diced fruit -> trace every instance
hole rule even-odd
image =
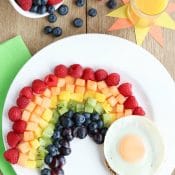
[[[44,163],[44,160],[36,160],[36,168],[40,168],[43,167]]]
[[[97,102],[96,100],[92,98],[88,98],[86,102],[86,105],[92,106],[94,108],[96,106]]]
[[[25,131],[24,134],[23,139],[25,142],[30,141],[34,139],[34,133],[31,131]]]
[[[124,96],[126,97],[131,96],[132,96],[132,85],[129,83],[125,83],[121,84],[118,88],[119,92]]]
[[[138,107],[138,103],[135,97],[133,96],[129,96],[131,97],[128,97],[124,103],[124,107],[127,109],[136,109],[134,108]]]
[[[24,96],[29,99],[32,99],[33,97],[33,92],[31,87],[24,87],[20,92],[20,96]]]
[[[51,101],[50,98],[44,97],[43,96],[43,100],[41,106],[44,108],[49,108],[50,106]]]
[[[80,86],[76,86],[75,90],[75,94],[76,93],[84,94],[85,92],[85,87]]]
[[[69,75],[70,75],[75,78],[81,78],[83,74],[83,69],[81,65],[78,64],[74,64],[70,66],[68,70]]]
[[[110,96],[112,97],[108,98],[108,100],[107,100],[109,104],[113,107],[116,105],[117,101],[115,97],[114,96]]]
[[[50,143],[51,145],[52,141],[51,138],[45,137],[43,137],[39,139],[40,146],[43,147],[47,147]]]
[[[47,123],[44,119],[40,118],[39,126],[43,129],[46,127],[47,127],[48,123],[48,121]]]
[[[84,104],[77,104],[76,108],[76,112],[83,112],[85,107],[84,108]]]
[[[144,116],[145,114],[145,112],[142,107],[136,107],[133,112],[133,115],[137,115]]]
[[[123,95],[119,94],[116,98],[117,102],[121,104],[123,104],[124,103],[126,99]]]
[[[97,103],[94,109],[96,113],[97,111],[98,114],[102,114],[103,113],[103,109],[101,105],[98,103]]]
[[[103,104],[102,102],[102,107],[103,107],[106,113],[108,113],[112,111],[112,107],[110,105],[106,100]]]
[[[20,152],[18,162],[16,162],[20,165],[25,167],[26,165],[26,163],[28,159],[28,155],[21,153]]]
[[[44,111],[45,109],[38,105],[38,107],[37,105],[34,111],[33,114],[40,116]]]
[[[71,84],[66,84],[66,91],[71,92],[69,93],[74,93],[75,85]]]
[[[63,78],[67,76],[68,72],[68,70],[66,66],[61,64],[57,66],[56,66],[54,70],[55,75],[60,78]]]
[[[124,111],[124,105],[120,104],[117,104],[116,107],[116,112],[119,113],[123,113]]]
[[[93,113],[94,109],[93,107],[89,105],[85,105],[85,112],[92,113]]]
[[[24,154],[28,153],[31,148],[28,142],[23,142],[19,144],[18,147],[19,151]]]
[[[49,109],[46,109],[42,115],[41,117],[46,121],[49,122],[51,120],[53,113],[53,111]]]
[[[95,77],[96,81],[101,81],[106,79],[108,75],[108,73],[103,69],[98,69],[95,73]]]
[[[127,116],[132,115],[133,111],[130,109],[125,109],[124,111],[124,115]]]
[[[34,132],[36,137],[38,138],[39,137],[42,135],[42,129],[38,126],[35,130]]]
[[[89,80],[87,82],[87,89],[89,90],[96,91],[97,89],[97,82]]]
[[[65,107],[61,108],[58,110],[58,111],[60,115],[62,115],[68,111],[69,110]]]
[[[27,125],[26,130],[29,131],[33,131],[37,128],[38,124],[33,122],[28,122]]]
[[[54,74],[50,74],[46,76],[44,80],[45,84],[49,87],[56,87],[57,85],[58,80],[57,76],[54,75]]]
[[[64,91],[62,91],[59,96],[59,99],[62,100],[69,101],[70,100],[70,96],[71,96],[70,92]]]
[[[43,94],[44,96],[50,98],[51,96],[51,91],[48,89],[46,89]]]
[[[35,96],[34,101],[36,104],[41,105],[42,105],[43,99],[39,96]]]
[[[25,129],[26,129],[26,125],[27,125],[25,121],[21,120],[17,120],[19,121],[14,122],[13,126],[13,130],[17,133],[21,134],[24,133]]]
[[[89,68],[85,68],[83,72],[83,74],[82,78],[85,80],[93,80],[94,82],[95,78],[95,77],[93,69]]]
[[[8,113],[9,119],[12,121],[16,121],[20,119],[21,119],[22,112],[20,108],[19,107],[15,107],[15,106],[11,108],[10,109]]]
[[[29,99],[24,96],[20,96],[20,98],[19,96],[16,102],[19,107],[19,108],[24,109],[26,107],[28,107],[26,106],[30,103],[30,99]]]
[[[31,102],[27,105],[26,110],[29,110],[27,111],[32,112],[34,109],[36,105],[35,103]]]
[[[78,93],[75,93],[71,94],[71,100],[73,100],[79,102],[83,102],[83,94]]]
[[[52,86],[51,91],[52,96],[59,95],[60,93],[60,88],[58,87],[53,87]]]
[[[109,74],[105,81],[106,81],[107,85],[110,86],[115,86],[119,84],[120,80],[120,75],[116,73],[112,73],[110,74]]]
[[[52,95],[51,100],[50,108],[56,108],[58,101],[58,100],[57,96],[53,96]]]
[[[14,146],[15,148],[22,139],[21,136],[12,131],[10,131],[7,135],[7,142],[9,146],[13,148]]]
[[[115,86],[111,86],[109,89],[112,95],[115,96],[119,95],[119,92],[117,87]]]
[[[106,97],[104,94],[100,93],[97,92],[95,95],[95,97],[97,101],[102,103],[103,102],[105,101]]]
[[[58,122],[59,116],[58,112],[55,110],[53,113],[52,119],[50,121],[51,123],[56,124]]]
[[[107,88],[106,82],[104,81],[99,81],[97,84],[99,90],[101,90]]]
[[[34,80],[32,83],[32,89],[34,93],[39,94],[43,93],[46,89],[47,87],[45,83],[41,80],[37,79],[38,80]]]
[[[114,113],[110,113],[112,114],[104,114],[102,115],[103,121],[105,126],[108,127],[116,120],[116,114]]]
[[[66,76],[65,80],[66,82],[66,84],[74,84],[75,80],[74,78],[70,76]]]
[[[89,90],[85,92],[84,99],[91,98],[95,98],[95,91],[91,91]]]
[[[38,124],[39,124],[40,120],[40,117],[34,113],[33,113],[30,118],[30,121],[35,123]]]
[[[32,148],[37,149],[40,145],[38,140],[36,139],[35,139],[31,141],[30,140],[30,144]]]
[[[33,161],[36,160],[36,156],[37,152],[35,148],[34,150],[33,148],[29,151],[28,155],[28,159]]]
[[[33,169],[36,168],[36,161],[28,160],[26,163],[26,167],[29,168]]]
[[[118,113],[116,113],[117,120],[118,119],[119,119],[123,117],[124,117],[124,113],[122,112]]]
[[[22,114],[22,118],[21,119],[27,122],[29,120],[31,113],[28,111],[24,110]]]
[[[75,85],[80,86],[85,86],[85,80],[78,78],[77,80],[76,78]]]
[[[4,158],[9,162],[12,164],[16,164],[18,161],[19,157],[19,153],[18,149],[14,148],[10,149],[8,149],[8,150],[4,152]]]
[[[26,11],[29,11],[31,9],[32,5],[32,0],[17,0],[17,2],[22,9]]]
[[[45,148],[43,148],[47,146],[46,144],[44,147],[39,147],[37,150],[36,160],[43,160],[44,159],[47,152]],[[50,144],[49,142],[48,146],[49,144]]]
[[[60,88],[65,86],[65,79],[63,78],[59,78],[58,81],[57,86],[60,87]]]
[[[106,97],[107,98],[111,96],[112,96],[112,94],[109,89],[108,87],[106,88],[101,89],[101,91]]]
[[[68,109],[73,111],[77,110],[76,109],[77,102],[71,100],[69,103]]]
[[[53,124],[50,124],[44,129],[43,134],[44,137],[49,137],[49,138],[53,135],[54,131],[54,125]]]

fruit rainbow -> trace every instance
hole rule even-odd
[[[69,142],[75,137],[82,139],[88,135],[92,137],[97,144],[102,144],[107,130],[111,123],[120,118],[129,115],[145,115],[144,110],[139,106],[137,101],[132,92],[132,85],[127,82],[120,85],[120,75],[116,73],[112,73],[108,74],[105,69],[99,69],[95,71],[90,68],[83,69],[81,65],[77,64],[74,64],[68,67],[61,65],[56,66],[53,73],[46,76],[43,80],[37,79],[32,82],[31,86],[26,86],[21,90],[16,102],[16,106],[11,107],[8,114],[10,119],[13,123],[12,130],[7,135],[7,142],[10,148],[3,154],[6,160],[13,164],[18,164],[27,168],[40,168],[44,166],[50,167],[41,170],[41,174],[50,174],[54,175],[59,174],[64,174],[62,167],[65,162],[64,156],[70,155],[71,151],[69,147]]]

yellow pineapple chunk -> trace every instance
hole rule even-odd
[[[32,160],[28,160],[26,163],[26,167],[29,168],[33,169],[37,167],[36,165],[37,165],[36,161]]]
[[[51,101],[50,108],[56,108],[58,101],[58,99],[56,95],[51,97]]]
[[[49,109],[46,109],[42,115],[41,117],[46,121],[49,122],[51,120],[53,113],[53,111]]]
[[[102,103],[103,102],[105,101],[106,97],[104,94],[100,93],[97,92],[95,95],[95,97],[97,101]]]
[[[79,102],[83,102],[83,96],[84,98],[83,94],[79,93],[75,93],[71,94],[71,100],[73,100]]]
[[[36,158],[37,150],[35,149],[31,149],[28,154],[28,159],[33,161],[37,159]]]
[[[32,148],[37,149],[40,145],[38,140],[36,139],[35,139],[31,141],[30,140],[30,144]]]
[[[36,137],[37,138],[41,137],[42,133],[42,129],[38,126],[35,130],[34,133]]]
[[[66,91],[71,92],[69,93],[74,93],[75,85],[71,84],[66,84]]]
[[[69,101],[70,99],[70,92],[64,91],[62,91],[59,96],[59,99],[62,100]]]

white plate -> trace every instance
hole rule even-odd
[[[175,134],[174,130],[175,126],[174,120],[175,114],[175,87],[172,79],[164,67],[150,54],[141,48],[130,42],[117,37],[99,34],[89,34],[87,35],[80,35],[67,38],[52,44],[40,51],[27,62],[17,75],[10,88],[5,103],[3,114],[3,128],[4,140],[6,147],[8,147],[6,141],[6,134],[11,128],[11,123],[9,122],[7,113],[10,106],[14,105],[19,91],[22,87],[31,83],[33,79],[40,78],[51,72],[56,65],[62,63],[68,65],[75,63],[79,63],[85,66],[89,66],[95,68],[104,68],[111,72],[120,72],[122,81],[128,81],[134,84],[134,92],[141,105],[146,109],[147,115],[152,117],[155,122],[160,129],[166,145],[166,155],[165,160],[160,170],[156,175],[170,175],[175,165]],[[82,141],[76,140],[72,142],[73,153],[67,159],[67,163],[64,169],[66,175],[78,175],[82,174],[87,175],[92,174],[105,175],[109,174],[103,163],[104,159],[102,150],[103,149],[96,145],[88,138]],[[13,167],[18,175],[30,174],[31,175],[38,175],[39,173],[34,170],[29,170],[15,165]]]

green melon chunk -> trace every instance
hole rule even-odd
[[[51,124],[47,124],[49,125],[44,129],[43,133],[43,137],[49,137],[49,138],[53,135],[55,126],[54,125],[50,123]]]
[[[69,110],[76,111],[77,102],[73,101],[70,101],[68,105]]]
[[[113,120],[112,116],[111,116],[108,114],[103,114],[102,117],[105,127],[108,127],[112,124]]]
[[[36,160],[43,160],[45,157],[47,153],[47,150],[43,147],[39,147],[37,150]]]
[[[85,112],[92,113],[93,113],[94,109],[92,106],[86,104],[85,107]]]
[[[76,107],[76,112],[84,112],[85,107],[84,104],[77,104]]]
[[[51,123],[56,124],[58,121],[59,117],[59,113],[55,110],[53,113],[52,119],[50,121]]]
[[[42,168],[44,164],[44,160],[36,160],[36,168]]]
[[[52,141],[51,138],[47,137],[41,137],[40,139],[39,137],[39,142],[41,147],[47,147],[50,143],[51,145]]]
[[[94,109],[95,111],[96,112],[100,114],[102,114],[104,111],[102,107],[99,103],[97,103]]]
[[[86,102],[86,104],[94,108],[95,108],[95,107],[97,103],[97,101],[96,100],[92,98],[88,98]]]

